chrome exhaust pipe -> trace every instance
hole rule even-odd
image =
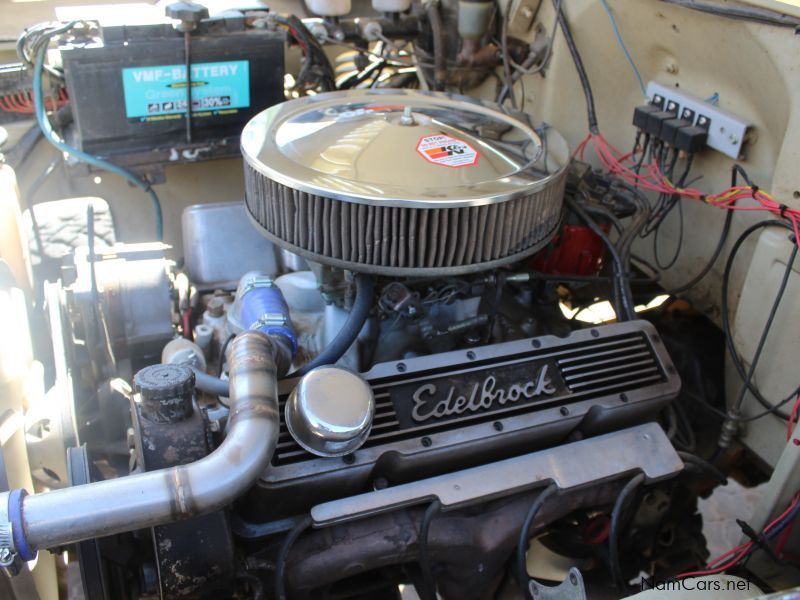
[[[229,359],[230,371],[230,421],[228,433],[221,445],[209,455],[194,463],[27,496],[23,489],[0,494],[0,543],[24,560],[32,560],[39,549],[53,548],[89,539],[152,527],[209,513],[230,504],[251,486],[269,465],[279,437],[278,379],[277,366],[287,348],[279,340],[257,331],[248,331],[237,336],[231,344]]]

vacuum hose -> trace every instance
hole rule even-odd
[[[372,306],[373,292],[373,280],[367,275],[360,274],[355,277],[356,293],[353,305],[346,321],[332,342],[319,354],[315,358],[287,376],[289,378],[302,376],[318,366],[334,364],[340,359],[357,338],[367,319]]]

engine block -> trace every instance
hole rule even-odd
[[[509,342],[377,365],[364,376],[375,393],[376,411],[373,428],[365,444],[353,454],[340,458],[313,457],[293,441],[284,422],[272,466],[245,499],[245,515],[256,522],[293,516],[321,502],[505,458],[514,454],[614,430],[652,418],[680,390],[680,379],[655,328],[646,321],[635,321],[579,330],[564,338],[549,336]],[[282,383],[280,405],[297,382],[289,380]]]

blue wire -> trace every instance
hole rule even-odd
[[[161,206],[158,196],[149,184],[130,172],[119,166],[101,159],[71,146],[58,137],[47,117],[43,99],[42,84],[45,57],[48,45],[47,41],[42,41],[41,46],[37,54],[34,67],[33,86],[36,119],[45,138],[58,149],[86,163],[121,176],[131,183],[149,194],[155,215],[156,237],[159,242],[163,239],[163,219]]]
[[[606,0],[600,0],[603,7],[609,18],[613,31],[622,50],[637,79],[642,94],[646,99],[647,97],[646,89],[640,73],[636,65],[623,40],[615,18]]]

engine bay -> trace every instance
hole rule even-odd
[[[799,286],[800,194],[792,167],[793,65],[788,52],[766,59],[759,50],[769,39],[782,48],[800,25],[800,10],[781,3],[662,0],[308,0],[237,6],[185,2],[57,8],[54,19],[25,22],[0,70],[0,308],[0,552],[0,596],[17,599],[328,598],[618,598],[662,592],[707,597],[790,597],[797,585],[800,390],[792,366],[800,334],[793,318]],[[720,542],[713,511],[722,494],[737,498],[726,521],[735,531]],[[740,82],[732,87],[724,72],[739,56]]]

